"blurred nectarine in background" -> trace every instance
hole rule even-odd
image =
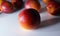
[[[32,8],[38,11],[39,12],[40,12],[41,6],[39,2],[37,1],[39,0],[27,0],[25,4],[25,8],[27,9]]]
[[[24,4],[23,1],[24,0],[11,0],[12,3],[15,8],[18,9],[22,8],[23,4]]]
[[[4,0],[0,0],[0,12],[1,10],[1,4],[3,1]]]
[[[59,4],[56,2],[49,2],[47,5],[47,10],[50,14],[55,15],[60,15],[60,4]]]
[[[4,13],[12,13],[14,11],[13,6],[11,3],[7,1],[3,1],[1,4],[1,12]]]

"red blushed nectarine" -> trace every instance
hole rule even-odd
[[[27,2],[25,4],[25,8],[27,9],[32,8],[38,11],[39,13],[41,8],[41,7],[40,3],[36,0],[27,0]]]
[[[58,3],[54,2],[49,2],[47,6],[47,10],[50,14],[55,15],[60,15],[60,5]]]
[[[11,1],[13,5],[16,9],[20,9],[23,5],[24,4],[23,0],[11,0]]]
[[[25,9],[21,11],[18,16],[18,20],[21,26],[25,29],[36,29],[40,24],[40,16],[38,12],[34,9]]]
[[[2,1],[1,8],[2,13],[12,13],[14,9],[13,8],[12,4],[10,2],[6,1],[4,1],[3,3]]]

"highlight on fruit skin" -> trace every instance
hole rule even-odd
[[[39,11],[37,11],[34,9],[25,9],[21,11],[18,15],[18,21],[21,27],[28,30],[29,29],[37,29],[39,27],[40,23],[40,16],[38,12]]]
[[[47,6],[46,5],[48,13],[52,14],[50,15],[60,16],[60,5],[58,3],[54,2],[49,2]]]
[[[13,6],[10,2],[6,1],[3,1],[1,4],[1,12],[4,13],[12,13],[14,10]]]
[[[27,0],[24,6],[26,9],[32,8],[38,11],[39,12],[40,12],[41,6],[41,4],[37,1],[39,0]]]

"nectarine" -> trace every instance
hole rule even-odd
[[[55,15],[60,15],[60,4],[59,4],[55,2],[49,2],[47,6],[47,10],[50,14]]]
[[[0,12],[1,10],[1,4],[3,1],[4,0],[0,0]]]
[[[16,9],[20,9],[23,5],[23,3],[24,5],[23,0],[11,0],[11,1],[13,5]]]
[[[38,11],[39,13],[41,8],[41,7],[40,3],[36,0],[27,0],[27,2],[25,4],[25,8],[27,9],[32,8]]]
[[[40,16],[38,12],[34,9],[25,9],[21,11],[18,16],[18,20],[21,26],[25,29],[36,29],[40,24]]]
[[[13,8],[12,4],[10,2],[6,1],[4,1],[3,3],[2,1],[1,8],[1,12],[6,13],[12,13],[14,9]]]

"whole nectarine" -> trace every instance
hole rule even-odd
[[[47,10],[50,14],[55,15],[60,15],[60,4],[59,4],[55,2],[49,2],[47,6]]]
[[[21,26],[26,29],[36,29],[40,24],[40,16],[38,12],[34,9],[25,9],[21,11],[18,16],[18,20]]]
[[[3,3],[2,1],[1,8],[1,12],[6,13],[12,13],[14,9],[13,8],[12,4],[10,2],[6,1],[4,1]]]
[[[30,9],[28,8],[32,8],[38,11],[39,12],[40,12],[41,7],[40,3],[36,0],[27,0],[27,2],[25,4],[25,8]]]

